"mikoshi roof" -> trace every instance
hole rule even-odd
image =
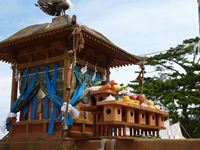
[[[54,37],[55,35],[59,35],[58,36],[62,33],[69,34],[69,30],[71,32],[74,25],[68,21],[66,20],[69,20],[69,16],[60,16],[62,17],[54,18],[52,22],[53,23],[49,23],[33,25],[27,27],[19,31],[13,35],[1,42],[0,43],[0,61],[3,61],[7,63],[12,63],[10,64],[16,63],[15,60],[15,48],[20,45],[26,44],[40,39],[50,37]],[[82,28],[81,29],[84,39],[89,40],[91,40],[96,43],[98,47],[99,47],[103,46],[107,48],[103,51],[108,54],[109,53],[111,57],[112,55],[112,60],[109,65],[109,67],[118,67],[127,65],[136,64],[141,61],[143,60],[143,58],[129,53],[115,45],[110,40],[100,33],[86,26],[82,25],[77,25]]]

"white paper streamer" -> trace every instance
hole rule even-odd
[[[95,65],[95,70],[94,74],[92,78],[92,82],[93,81],[97,78],[96,77],[97,70]]]
[[[87,72],[87,68],[88,64],[87,64],[82,68],[81,69],[81,73],[84,74]]]

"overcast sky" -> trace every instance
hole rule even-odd
[[[198,29],[197,4],[196,0],[121,0],[109,0],[105,1],[99,0],[72,0],[74,5],[68,13],[71,15],[76,14],[78,18],[78,22],[101,32],[117,45],[131,53],[138,55],[146,54],[157,51],[168,49],[175,46],[183,41],[184,39],[196,37],[198,34]],[[40,23],[51,22],[52,17],[45,14],[33,5],[38,0],[14,0],[6,1],[0,0],[0,41],[1,41],[23,28],[30,25]],[[4,120],[6,115],[9,111],[11,75],[10,65],[0,62],[0,123]],[[119,69],[112,70],[112,74],[111,78],[120,83],[127,83],[135,78],[134,71],[139,68],[135,66],[127,67],[123,69],[119,68]]]

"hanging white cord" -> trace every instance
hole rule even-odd
[[[42,71],[38,73],[38,75],[45,74],[46,74],[46,71]],[[59,68],[58,71],[63,71],[65,69],[63,68]],[[20,75],[20,79],[22,77],[26,77],[26,75]],[[49,73],[56,71],[53,69],[54,70],[49,70]],[[29,76],[32,76],[36,74],[34,74],[29,74]],[[79,71],[78,73],[83,73]],[[88,76],[89,78],[89,75],[85,75]],[[75,71],[74,70],[74,72],[75,72]]]

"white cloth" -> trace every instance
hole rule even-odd
[[[79,118],[80,112],[70,104],[69,103],[68,110],[69,114],[71,111],[72,113],[75,118]],[[64,114],[66,112],[67,104],[68,103],[64,102],[61,108],[62,115],[63,114]],[[64,119],[64,115],[62,117],[62,119]]]
[[[185,139],[185,138],[182,134],[182,133],[179,122],[172,125],[170,125],[170,121],[168,120],[164,122],[164,127],[167,129],[163,130],[162,130],[159,132],[161,139]]]

